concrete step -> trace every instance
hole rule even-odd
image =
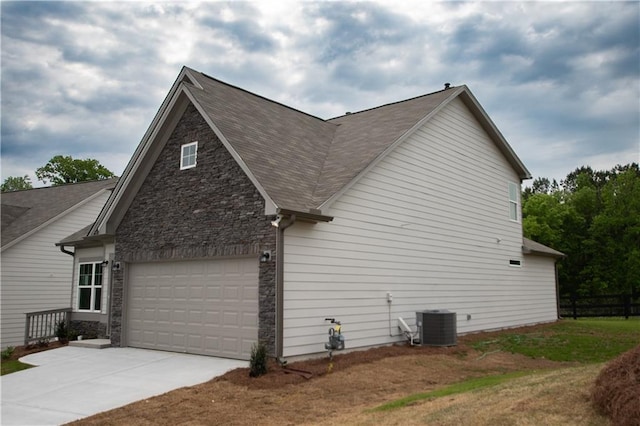
[[[88,348],[102,349],[106,348],[111,347],[110,339],[87,339],[85,340],[77,340],[69,342],[69,346]]]

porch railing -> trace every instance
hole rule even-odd
[[[63,308],[58,309],[27,313],[26,314],[24,341],[25,346],[30,344],[32,342],[39,341],[56,337],[56,330],[58,325],[61,321],[65,322],[68,328],[72,308]]]

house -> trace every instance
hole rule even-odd
[[[342,322],[348,349],[402,341],[397,325],[398,316],[415,326],[416,310],[446,309],[457,313],[457,331],[463,333],[552,321],[557,319],[555,261],[562,254],[523,238],[520,208],[520,184],[531,175],[467,87],[460,86],[328,120],[324,120],[238,88],[188,68],[183,68],[94,225],[84,237],[69,242],[76,247],[76,274],[85,275],[105,260],[110,266],[101,270],[100,289],[75,288],[109,294],[109,334],[112,345],[139,347],[247,359],[253,342],[261,340],[275,357],[306,356],[324,351],[329,323],[324,319],[334,317]],[[84,314],[94,315],[92,306]]]
[[[9,346],[18,346],[25,342],[25,313],[62,308],[69,308],[71,304],[71,293],[70,286],[73,258],[55,246],[57,242],[79,228],[93,223],[104,205],[117,179],[97,181],[2,193],[0,197],[1,203],[1,279],[0,283],[1,305],[1,345],[3,349]]]

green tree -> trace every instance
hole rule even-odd
[[[74,159],[70,156],[56,155],[44,166],[37,169],[35,173],[38,179],[46,184],[48,179],[54,186],[64,184],[105,179],[115,176],[114,174],[94,159]]]
[[[549,194],[545,193],[533,193],[523,205],[523,232],[527,237],[546,245],[553,247],[558,247],[562,246],[564,221],[570,207],[565,203],[561,202],[561,198],[558,193]]]
[[[595,216],[590,228],[590,234],[594,249],[598,255],[593,257],[593,262],[589,265],[590,277],[604,292],[615,293],[624,293],[632,291],[640,291],[640,179],[634,170],[628,170],[618,174],[603,187],[601,195],[602,203],[601,211]]]
[[[568,174],[560,185],[555,185],[545,178],[537,178],[531,188],[522,195],[523,231],[525,236],[561,251],[567,255],[558,265],[561,294],[578,293],[588,295],[592,294],[640,292],[640,188],[640,169],[635,162],[624,166],[618,165],[609,171],[595,171],[589,167],[581,167]]]
[[[556,180],[551,181],[547,178],[535,178],[531,186],[532,187],[527,187],[523,192],[523,200],[527,200],[531,195],[538,194],[551,194],[559,190],[559,186]]]
[[[11,176],[7,177],[3,183],[1,184],[0,189],[3,192],[15,191],[29,189],[33,189],[30,179],[28,175],[24,175],[23,177],[15,177]]]

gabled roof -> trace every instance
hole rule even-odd
[[[243,162],[278,207],[293,210],[307,211],[314,207],[313,196],[326,157],[339,126],[235,87],[229,85],[193,70],[192,74],[202,89],[187,84],[187,89],[210,122],[240,157]]]
[[[451,101],[458,98],[464,102],[504,155],[521,179],[531,178],[530,174],[466,86],[455,87],[422,96],[327,120],[321,119],[223,82],[184,66],[133,156],[111,198],[100,215],[92,233],[112,232],[127,208],[166,141],[170,132],[189,102],[194,105],[260,192],[266,201],[265,213],[274,214],[283,210],[317,214],[355,182],[371,167]]]
[[[2,250],[14,244],[54,220],[77,207],[97,195],[100,191],[114,189],[117,178],[103,180],[8,192],[4,192],[0,195],[1,207],[1,238]]]

